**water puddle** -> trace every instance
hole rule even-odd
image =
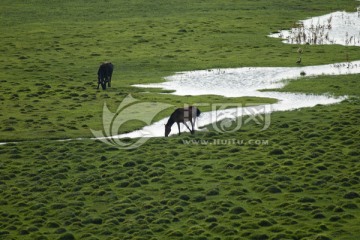
[[[248,67],[229,69],[216,69],[195,71],[185,72],[181,72],[166,78],[166,82],[149,84],[138,84],[133,86],[145,88],[161,88],[167,90],[173,90],[175,95],[204,95],[208,94],[221,95],[227,97],[240,97],[244,96],[269,97],[270,93],[258,91],[264,89],[283,88],[288,80],[293,80],[300,79],[302,73],[308,76],[333,75],[337,75],[356,74],[360,73],[360,61],[347,62],[325,65],[298,67]],[[281,99],[283,97],[279,95],[277,98]],[[271,93],[272,97],[277,93]]]
[[[294,44],[336,44],[348,46],[360,46],[360,7],[358,7],[356,12],[351,13],[340,11],[309,19],[298,22],[297,26],[289,30],[283,30],[278,33],[271,34],[270,37],[280,38],[284,39],[283,43]]]

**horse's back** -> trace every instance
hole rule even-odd
[[[106,63],[102,63],[99,68],[98,73],[99,74],[103,75],[104,76],[111,76],[114,68],[113,64],[110,62],[104,62]]]
[[[113,71],[114,67],[112,63],[110,62],[108,62],[107,65],[107,70],[109,75],[111,75]]]
[[[189,121],[199,116],[201,112],[200,111],[197,107],[193,106],[190,106],[186,108],[178,108],[172,113],[171,117],[174,121],[178,122]]]
[[[180,117],[184,115],[184,108],[178,108],[171,114],[171,118],[173,118],[175,120],[179,119]]]

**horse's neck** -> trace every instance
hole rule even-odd
[[[176,121],[174,121],[172,116],[171,116],[168,121],[166,125],[166,126],[171,127],[174,123]]]

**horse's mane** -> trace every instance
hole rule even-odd
[[[177,115],[180,110],[181,112],[181,109],[179,108],[177,109],[173,112],[169,118],[167,123],[166,126],[172,126],[175,122],[176,115]]]
[[[172,126],[174,124],[175,120],[174,119],[174,115],[172,114],[168,120],[167,124],[165,125],[168,126]]]

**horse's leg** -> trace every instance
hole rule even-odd
[[[187,122],[183,122],[183,123],[188,129],[192,134],[193,132],[186,123]]]
[[[190,121],[192,129],[191,133],[193,134],[195,132],[194,129],[195,119],[193,119],[194,121],[194,123],[191,119]]]
[[[181,134],[180,129],[180,124],[181,123],[177,122],[178,128],[178,135],[180,135]]]
[[[103,90],[106,90],[106,79],[102,79],[101,85]]]
[[[109,67],[108,77],[109,77],[108,81],[109,79],[108,83],[108,87],[111,87],[111,83],[113,71],[113,66],[110,62],[108,67]]]
[[[98,73],[98,85],[97,89],[99,89],[100,84],[104,90],[103,86],[103,82],[104,78],[102,71],[99,70]]]

